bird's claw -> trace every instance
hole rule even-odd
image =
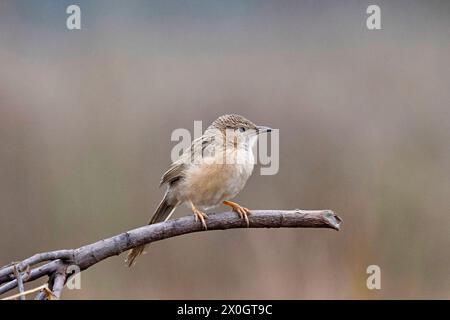
[[[249,220],[248,215],[250,214],[250,210],[247,208],[243,207],[236,203],[229,201],[224,201],[223,204],[228,206],[232,208],[232,210],[238,213],[241,219],[245,219],[247,226],[248,228],[249,226]]]
[[[249,226],[249,220],[248,215],[250,214],[250,210],[247,208],[239,206],[235,209],[234,209],[239,215],[241,219],[245,219],[247,226],[248,228]]]
[[[208,215],[205,213],[197,209],[195,210],[193,210],[194,216],[196,221],[200,220],[205,230],[207,230],[207,226],[206,223],[205,218],[208,218]]]

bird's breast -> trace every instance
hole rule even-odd
[[[206,159],[198,164],[192,165],[186,170],[186,175],[179,189],[180,195],[183,201],[192,201],[195,205],[207,207],[215,206],[224,200],[230,199],[236,196],[243,188],[253,170],[253,155],[251,151],[241,150],[234,150],[229,156],[234,157],[233,162],[224,161],[219,163],[212,161],[214,159]]]

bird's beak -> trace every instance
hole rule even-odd
[[[266,133],[271,132],[272,130],[272,128],[265,126],[258,126],[257,129],[257,134]]]

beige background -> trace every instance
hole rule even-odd
[[[0,1],[0,261],[2,265],[40,251],[76,247],[145,224],[164,192],[158,188],[159,178],[170,163],[171,130],[182,127],[192,129],[194,120],[203,120],[205,125],[224,113],[240,113],[255,122],[280,129],[280,170],[276,176],[253,175],[237,200],[251,208],[278,208],[333,209],[345,219],[342,231],[318,230],[236,230],[188,235],[153,244],[132,270],[125,267],[122,256],[111,258],[82,274],[82,291],[64,291],[63,298],[83,299],[130,298],[227,298],[309,299],[314,298],[450,298],[449,277],[450,107],[450,7],[447,1],[380,1],[383,31],[368,31],[365,26],[366,1],[230,1],[78,1],[82,9],[82,31],[65,30],[65,9],[70,1]],[[382,291],[369,291],[366,287],[366,266],[377,263],[382,269]],[[179,208],[176,216],[187,214],[187,208]]]

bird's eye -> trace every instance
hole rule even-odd
[[[241,132],[245,132],[246,129],[244,127],[240,127],[239,130]]]

